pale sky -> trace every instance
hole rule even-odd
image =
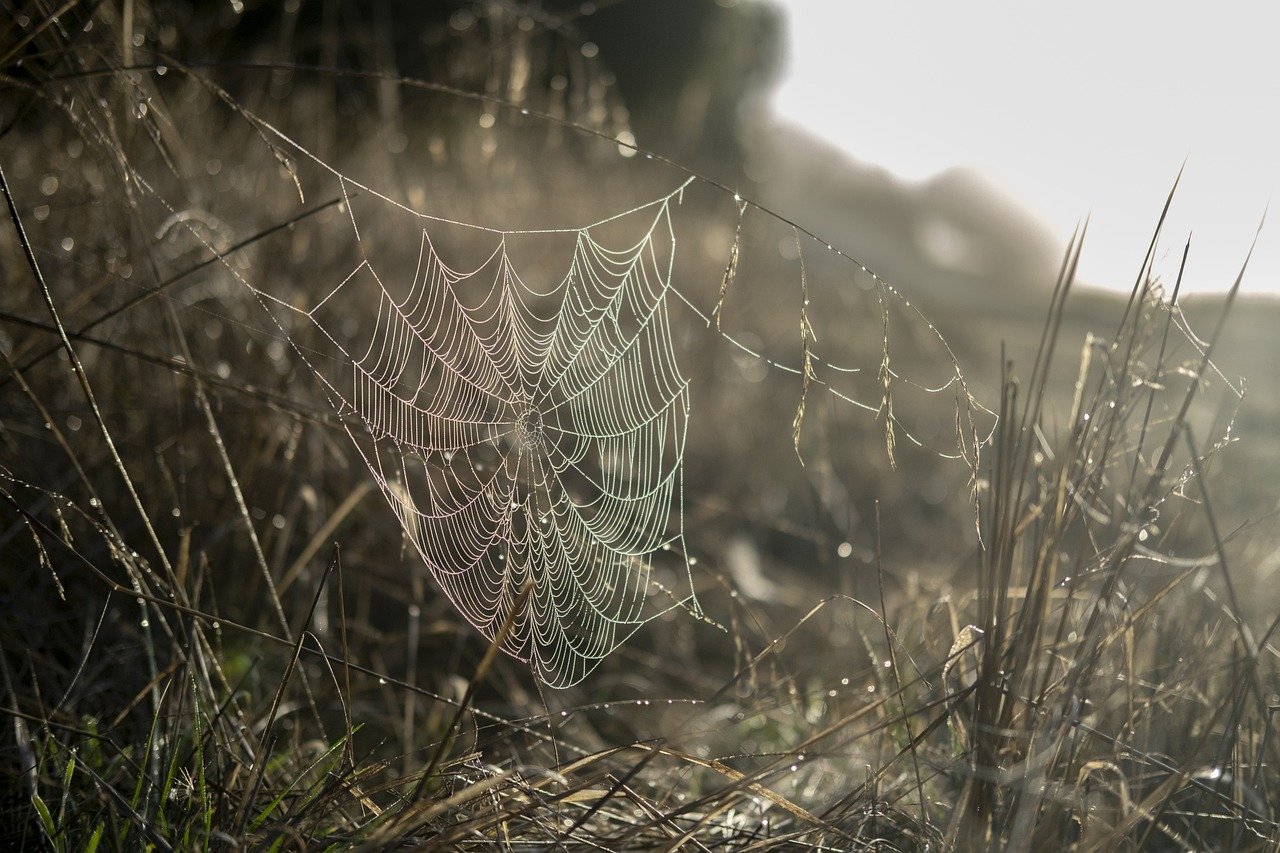
[[[1184,158],[1188,165],[1165,234],[1166,257],[1158,268],[1171,284],[1186,234],[1195,232],[1184,291],[1224,290],[1232,283],[1269,201],[1280,202],[1280,4],[1269,2],[1135,2],[1131,0],[1076,0],[1072,2],[863,2],[859,0],[778,0],[789,17],[789,63],[774,101],[775,113],[836,144],[857,159],[883,167],[907,180],[921,180],[953,166],[972,166],[1048,225],[1064,244],[1078,218],[1093,215],[1079,276],[1084,282],[1126,289],[1131,286],[1166,194]],[[1280,294],[1280,210],[1271,210],[1245,281],[1245,292]]]

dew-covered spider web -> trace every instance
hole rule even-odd
[[[511,234],[478,230],[492,248],[476,267],[453,266],[432,240],[432,220],[420,218],[415,265],[391,272],[367,257],[309,308],[280,302],[312,323],[350,361],[338,370],[316,368],[338,413],[358,418],[371,441],[352,436],[420,558],[466,619],[492,639],[505,629],[505,650],[530,661],[549,685],[573,684],[657,611],[682,605],[697,613],[683,540],[683,461],[690,404],[688,385],[674,352],[669,308],[675,240],[671,211],[680,191],[602,222],[550,236],[572,243],[555,276],[525,274],[510,244]],[[374,321],[352,338],[338,330],[355,310],[373,313]],[[657,562],[681,579],[685,592],[670,590],[654,576]],[[598,239],[595,233],[608,225],[628,236],[620,242]],[[353,234],[361,232],[355,204],[348,207]],[[527,586],[527,607],[512,613]]]
[[[238,109],[281,165],[282,187],[341,203],[295,226],[288,256],[266,255],[225,267],[269,314],[282,340],[313,374],[396,517],[407,543],[464,619],[555,687],[574,685],[645,623],[666,613],[709,624],[696,590],[742,574],[732,558],[743,541],[763,555],[763,537],[788,537],[771,548],[780,566],[798,563],[811,571],[845,572],[867,552],[868,524],[856,496],[882,492],[906,446],[933,460],[957,458],[973,484],[992,419],[970,392],[955,357],[937,329],[890,284],[828,243],[725,189],[686,175],[636,203],[618,205],[555,185],[535,196],[530,181],[511,184],[530,204],[565,209],[545,216],[555,227],[497,227],[449,215],[474,199],[408,189],[386,194],[369,178],[358,180],[286,134]],[[560,223],[584,208],[600,211],[581,225]],[[763,597],[786,591],[764,583]]]
[[[705,620],[693,587],[694,550],[686,540],[686,456],[689,426],[697,408],[686,363],[700,351],[689,342],[711,339],[741,368],[746,361],[787,383],[786,421],[780,427],[797,469],[803,469],[802,437],[806,416],[821,426],[821,405],[884,417],[888,435],[917,440],[893,411],[888,390],[894,379],[885,354],[867,400],[849,384],[867,374],[831,360],[818,348],[800,232],[790,229],[800,334],[787,333],[783,359],[752,332],[733,332],[735,301],[754,298],[736,282],[746,205],[736,201],[737,225],[725,267],[706,282],[676,281],[677,213],[693,178],[658,198],[581,227],[505,231],[422,213],[337,174],[344,212],[335,218],[361,249],[358,260],[332,283],[286,299],[245,279],[293,341],[311,329],[334,355],[323,358],[313,345],[296,349],[314,370],[418,556],[463,616],[489,639],[501,637],[504,650],[530,663],[549,686],[573,685],[647,621],[674,608]],[[747,410],[751,422],[718,425],[710,412],[703,431],[722,437],[766,429],[764,412]],[[400,252],[366,251],[370,234],[395,233]],[[958,369],[947,382],[917,390],[930,395],[961,389]],[[881,309],[897,293],[873,277]],[[468,260],[454,260],[442,239]],[[813,477],[833,479],[820,465]],[[977,450],[960,437],[960,451]]]

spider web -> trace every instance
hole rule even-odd
[[[247,121],[277,161],[282,179],[298,192],[336,185],[349,232],[319,214],[294,248],[309,253],[320,280],[300,280],[289,264],[265,257],[257,274],[225,266],[271,316],[283,340],[315,375],[419,557],[464,618],[507,653],[529,663],[549,687],[573,686],[647,621],[677,608],[707,622],[695,594],[685,527],[686,448],[692,448],[705,475],[708,461],[764,450],[763,442],[785,430],[789,450],[804,469],[807,447],[833,447],[845,412],[881,419],[891,465],[896,435],[936,456],[959,458],[974,472],[984,438],[973,416],[987,411],[971,396],[950,347],[912,304],[865,265],[856,288],[811,288],[806,246],[847,274],[850,257],[761,207],[765,227],[782,226],[788,252],[756,258],[756,273],[743,282],[737,272],[746,245],[771,245],[767,239],[744,237],[744,217],[757,206],[710,184],[721,203],[731,196],[737,221],[723,270],[677,283],[674,215],[696,175],[658,198],[582,227],[504,230],[423,212],[424,201],[400,202],[349,176],[275,127],[219,95],[220,100]],[[936,382],[911,379],[890,364],[890,316],[916,329],[945,369]],[[749,383],[776,376],[795,398],[737,385],[716,390],[695,446],[689,430],[692,397],[712,392],[713,362],[727,354]],[[870,373],[846,326],[852,290],[873,295],[880,324],[879,369]],[[920,437],[902,419],[904,397],[930,398],[942,393],[955,395],[954,426]],[[832,457],[807,470],[809,481],[833,516],[849,504]],[[713,471],[720,493],[743,494],[773,473],[756,464]],[[793,326],[794,311],[800,327],[775,340],[774,327]],[[791,405],[785,424],[771,424],[776,410]],[[847,540],[829,553],[849,557]],[[742,430],[724,430],[723,423],[741,419]],[[693,360],[699,385],[683,370]],[[775,287],[779,273],[797,286]],[[939,437],[954,453],[936,449]]]
[[[680,199],[683,187],[665,197],[580,229],[505,233],[469,225],[493,246],[481,264],[466,271],[450,265],[431,236],[435,218],[416,214],[418,255],[411,278],[366,257],[312,307],[299,307],[255,288],[259,296],[302,315],[343,355],[336,371],[305,355],[337,410],[363,424],[367,437],[347,428],[416,552],[463,616],[490,640],[503,635],[503,650],[530,663],[551,687],[576,683],[643,623],[674,606],[700,613],[692,588],[683,534],[683,467],[690,386],[677,363],[668,308],[676,239],[670,209]],[[526,280],[509,242],[516,235],[573,240],[562,276],[550,283]],[[655,563],[690,584],[686,596],[677,596],[655,577]],[[358,312],[377,316],[368,329],[350,336],[339,330],[345,320]],[[595,236],[605,227],[635,235],[621,244]],[[348,199],[351,226],[359,240],[360,222]],[[527,586],[528,605],[514,612]],[[375,204],[399,206],[377,196]]]

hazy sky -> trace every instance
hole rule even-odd
[[[835,143],[858,159],[880,165],[908,180],[921,180],[957,164],[974,167],[1046,223],[1064,243],[1079,217],[1093,214],[1080,276],[1086,282],[1125,288],[1131,286],[1165,196],[1184,158],[1188,166],[1170,219],[1161,269],[1171,283],[1187,232],[1194,232],[1185,290],[1225,290],[1234,278],[1268,202],[1280,197],[1280,3],[1083,1],[1069,3],[1011,2],[862,2],[858,0],[779,0],[789,16],[789,67],[775,99],[775,112]],[[1248,291],[1280,294],[1280,210],[1272,210],[1244,284]]]

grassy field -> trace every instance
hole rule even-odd
[[[575,29],[581,15],[506,4],[460,4],[423,29],[426,58],[407,69],[386,53],[396,21],[339,4],[229,4],[179,22],[156,3],[21,5],[0,18],[0,281],[0,848],[33,850],[344,849],[1062,849],[1277,850],[1277,568],[1278,304],[1239,295],[1190,303],[1150,272],[1155,257],[1183,246],[1157,231],[1127,299],[1075,288],[1074,269],[1088,233],[1073,238],[1057,275],[1020,287],[931,279],[926,265],[877,261],[839,236],[875,211],[844,214],[819,185],[771,194],[710,168],[638,147],[605,52]],[[488,403],[484,394],[532,360],[535,392]],[[472,543],[491,517],[507,548]],[[481,510],[455,507],[455,494],[486,496]],[[535,461],[573,458],[545,477]]]

